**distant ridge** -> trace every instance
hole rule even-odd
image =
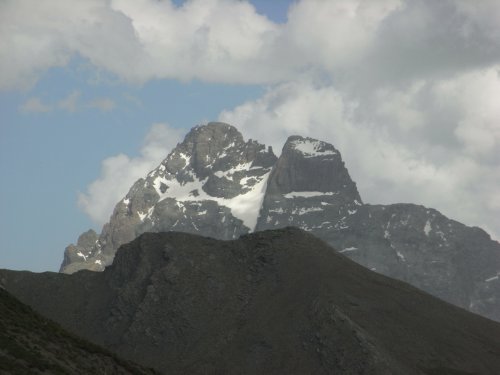
[[[89,231],[81,235],[77,243],[66,248],[61,272],[72,273],[81,269],[101,271],[112,262],[118,248],[145,232],[179,231],[228,240],[256,231],[295,226],[316,235],[353,260],[372,270],[409,283],[444,300],[500,322],[500,244],[479,228],[472,228],[450,219],[433,209],[411,204],[378,205],[364,204],[355,183],[351,178],[339,151],[333,145],[316,139],[294,136],[288,138],[278,159],[272,149],[254,140],[245,141],[236,128],[225,123],[210,123],[192,129],[159,166],[134,184],[124,198],[118,202],[110,219],[99,234]]]
[[[57,321],[66,328],[141,364],[174,374],[372,374],[431,375],[472,374],[497,375],[500,368],[500,324],[445,303],[409,285],[370,271],[337,253],[324,242],[299,229],[288,228],[249,234],[238,240],[222,241],[185,233],[146,233],[120,248],[113,264],[102,272],[78,272],[71,275],[0,270],[0,279],[6,289],[43,314]]]

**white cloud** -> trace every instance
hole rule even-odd
[[[41,99],[37,97],[32,97],[28,99],[18,108],[23,112],[38,113],[44,113],[49,112],[53,109],[48,105],[43,103]]]
[[[111,98],[98,98],[89,102],[87,106],[90,108],[95,108],[100,110],[104,112],[112,111],[115,108],[116,104]]]
[[[80,1],[52,0],[34,3],[28,0],[8,0],[0,3],[0,89],[26,88],[33,84],[41,73],[51,67],[66,65],[74,55],[78,55],[89,60],[93,65],[113,73],[127,81],[142,83],[150,79],[161,78],[191,79],[198,78],[210,81],[239,82],[267,82],[283,76],[275,67],[267,69],[264,61],[273,50],[273,43],[279,32],[279,27],[257,13],[249,3],[243,1],[225,0],[191,0],[178,9],[170,1],[136,0],[122,0],[106,1],[94,0]]]
[[[330,71],[340,68],[347,68],[349,64],[356,63],[365,56],[368,47],[377,36],[377,31],[382,21],[401,6],[401,2],[397,0],[381,0],[373,1],[351,0],[335,0],[331,1],[315,0],[299,1],[290,9],[288,22],[285,27],[285,34],[295,52],[296,57],[302,56],[306,63],[312,63],[325,68]]]
[[[114,207],[118,201],[124,197],[128,190],[136,180],[145,176],[147,172],[155,168],[167,155],[180,139],[180,131],[164,124],[154,124],[150,129],[144,140],[139,156],[135,157],[130,157],[124,154],[119,154],[103,160],[101,167],[101,174],[96,180],[89,184],[85,193],[79,193],[78,200],[78,205],[96,224],[101,225],[108,221]]]
[[[270,89],[263,97],[221,113],[221,119],[242,127],[247,135],[280,147],[288,134],[303,134],[330,141],[340,149],[365,199],[371,202],[411,201],[435,207],[458,220],[491,228],[499,235],[500,137],[500,82],[498,76],[500,65],[500,2],[495,0],[470,1],[464,0],[330,0],[304,0],[295,2],[289,11],[287,23],[277,24],[258,14],[249,2],[234,0],[190,0],[177,7],[170,1],[134,0],[43,1],[7,0],[0,3],[0,89],[27,88],[49,67],[66,65],[73,55],[82,56],[98,69],[110,72],[128,82],[144,83],[149,80],[167,78],[183,80],[198,79],[210,82],[268,84]],[[103,161],[103,175],[88,191],[89,202],[97,201],[99,188],[114,172],[110,169],[132,165],[137,176],[144,174],[149,166],[122,155]],[[70,111],[78,107],[78,93],[73,93],[59,106]],[[89,204],[91,215],[102,220],[103,214],[96,214],[99,205]]]
[[[170,1],[136,0],[116,0],[108,2],[89,0],[84,2],[53,0],[35,4],[27,0],[11,0],[0,4],[0,33],[1,37],[0,54],[0,89],[26,88],[34,83],[38,75],[50,67],[67,65],[72,56],[78,55],[87,59],[98,68],[107,70],[127,81],[140,83],[157,78],[170,78],[188,80],[197,78],[212,82],[249,83],[270,83],[286,80],[309,68],[312,63],[327,69],[357,61],[362,57],[367,46],[371,43],[382,20],[399,7],[399,0],[380,0],[368,2],[357,0],[343,0],[329,1],[311,0],[299,2],[291,8],[287,25],[277,25],[258,13],[247,1],[225,0],[193,0],[185,2],[182,7],[176,7]],[[310,27],[312,21],[317,27]]]
[[[437,2],[433,0],[412,1],[406,0],[304,0],[292,3],[286,24],[276,24],[258,13],[249,2],[232,0],[190,0],[177,7],[170,1],[139,0],[87,1],[50,0],[36,3],[28,0],[5,0],[0,5],[0,89],[26,88],[34,83],[39,75],[50,67],[66,65],[74,55],[82,56],[98,69],[104,69],[129,82],[143,83],[151,79],[168,78],[185,80],[199,79],[211,82],[244,83],[276,83],[291,80],[306,71],[317,71],[344,85],[356,87],[377,84],[394,84],[397,80],[407,81],[433,74],[450,76],[461,71],[498,62],[500,55],[500,32],[497,20],[500,13],[500,2],[492,0],[478,2],[443,0]]]
[[[455,111],[460,113],[460,118],[454,134],[464,147],[466,151],[474,156],[482,156],[500,162],[500,106],[498,100],[500,96],[500,65],[494,68],[470,72],[452,80],[446,80],[436,87],[436,95],[441,102],[447,103],[448,107],[453,107]]]
[[[59,108],[68,112],[74,112],[78,109],[79,105],[80,92],[76,90],[75,90],[62,99],[58,102],[58,108]]]
[[[370,95],[353,98],[331,86],[319,86],[306,82],[297,82],[280,85],[270,90],[260,99],[245,103],[232,110],[223,111],[219,118],[240,127],[247,137],[264,140],[275,148],[282,145],[287,136],[295,134],[310,136],[331,142],[340,150],[353,179],[357,182],[362,197],[369,203],[386,203],[411,202],[437,208],[450,217],[472,225],[487,227],[496,238],[500,238],[499,192],[500,180],[500,114],[494,99],[500,97],[500,80],[495,67],[483,71],[466,74],[451,80],[419,82],[405,90],[376,90]],[[449,113],[462,120],[447,125],[434,122],[439,112]],[[435,137],[441,132],[447,133],[443,138]],[[450,137],[455,139],[456,143],[448,141]]]
[[[104,97],[92,99],[86,104],[80,103],[81,94],[78,90],[74,90],[65,97],[58,101],[56,106],[44,103],[39,97],[31,97],[18,107],[21,112],[42,113],[50,112],[57,109],[73,113],[83,108],[97,109],[104,112],[112,111],[117,106],[113,99]],[[130,101],[131,99],[125,98]]]

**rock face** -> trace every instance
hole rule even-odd
[[[59,325],[41,316],[30,308],[17,300],[4,289],[0,288],[0,373],[7,374],[107,374],[158,374],[154,371],[146,369],[127,361],[118,358],[113,354],[89,342],[75,336],[62,329]]]
[[[500,321],[500,243],[491,240],[487,233],[478,228],[471,228],[447,218],[436,210],[410,204],[376,205],[363,204],[355,184],[351,179],[338,151],[333,146],[310,138],[290,137],[271,173],[256,231],[292,225],[308,231],[329,243],[342,253],[363,266],[383,274],[409,283],[446,301],[496,320]]]
[[[295,136],[289,138],[283,148],[283,152],[271,172],[259,219],[256,227],[256,231],[292,225],[317,234],[324,233],[334,230],[341,230],[345,225],[345,220],[350,214],[355,213],[362,204],[356,185],[351,179],[338,151],[332,145],[309,138]]]
[[[127,195],[117,204],[109,223],[105,225],[98,239],[90,231],[81,236],[76,245],[67,246],[61,272],[71,273],[81,269],[100,270],[111,264],[117,248],[147,231],[157,232],[175,230],[228,240],[250,232],[293,226],[306,230],[326,241],[345,255],[372,270],[407,282],[451,303],[496,320],[500,320],[500,244],[493,240],[481,229],[469,227],[447,218],[435,210],[411,204],[377,205],[364,204],[342,160],[340,152],[332,145],[315,139],[293,136],[288,139],[279,158],[269,149],[254,141],[245,142],[239,132],[232,126],[220,122],[194,128],[157,168],[134,184]]]
[[[406,284],[368,270],[338,253],[324,242],[298,228],[251,233],[233,241],[221,241],[185,233],[146,233],[120,248],[113,264],[102,272],[81,271],[71,275],[0,270],[0,280],[8,291],[43,314],[57,321],[66,328],[141,364],[153,367],[167,374],[403,374],[497,374],[500,367],[500,324],[448,304]]]
[[[277,159],[272,150],[253,140],[245,142],[241,134],[232,126],[221,123],[210,123],[206,125],[193,128],[185,138],[156,169],[149,173],[145,179],[138,180],[132,187],[129,192],[116,206],[109,222],[104,227],[98,239],[91,246],[81,237],[76,246],[71,245],[66,248],[64,260],[61,267],[62,272],[71,273],[80,269],[103,270],[106,265],[110,265],[119,246],[132,240],[142,233],[149,231],[157,232],[173,230],[199,234],[220,239],[233,239],[252,231],[255,227],[269,174]]]

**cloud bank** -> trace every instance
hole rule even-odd
[[[220,118],[241,128],[245,134],[280,147],[288,134],[304,134],[327,140],[340,149],[366,201],[374,203],[410,201],[436,207],[447,215],[470,224],[481,225],[500,239],[500,108],[497,104],[500,93],[500,2],[493,0],[372,0],[304,0],[291,3],[286,24],[276,24],[257,12],[250,2],[229,0],[187,0],[180,8],[169,1],[133,0],[46,1],[6,0],[0,6],[0,90],[29,88],[48,67],[65,65],[75,54],[87,59],[97,68],[110,72],[125,81],[140,84],[154,79],[201,80],[208,82],[268,85],[265,96],[220,113]],[[131,165],[137,166],[133,175],[142,176],[152,164],[137,162],[123,155],[104,160],[102,175],[89,189],[88,197],[99,194],[99,182]],[[44,111],[43,103],[34,101],[25,110]],[[86,212],[102,221],[102,215]],[[166,156],[164,151],[155,162]]]
[[[46,113],[51,112],[57,109],[65,112],[74,113],[80,110],[88,108],[89,109],[96,109],[105,112],[110,112],[116,108],[116,103],[113,99],[106,97],[101,97],[95,98],[83,104],[80,98],[81,94],[78,90],[74,90],[63,98],[54,103],[45,103],[40,97],[30,97],[22,104],[18,108],[20,112],[27,113]],[[125,98],[129,101],[131,99]]]
[[[291,80],[305,72],[321,72],[326,77],[356,86],[409,82],[417,78],[451,76],[461,71],[483,67],[496,63],[500,57],[498,21],[500,17],[500,3],[495,0],[470,1],[464,0],[416,0],[369,0],[310,0],[291,3],[286,24],[276,24],[257,12],[249,2],[234,0],[189,0],[179,7],[170,1],[136,0],[96,0],[78,1],[50,0],[35,3],[28,0],[5,0],[0,5],[0,89],[30,87],[47,68],[66,65],[73,56],[78,55],[89,60],[94,66],[108,71],[129,82],[143,83],[151,79],[168,78],[187,80],[195,78],[211,82],[269,84]]]
[[[434,82],[419,82],[406,90],[394,89],[381,89],[354,101],[331,86],[322,87],[309,83],[287,83],[269,90],[263,98],[245,103],[234,109],[222,112],[219,120],[238,125],[247,137],[269,141],[278,152],[287,136],[297,134],[319,138],[331,142],[340,150],[364,200],[369,203],[411,202],[436,208],[452,218],[485,228],[496,238],[500,238],[499,200],[500,190],[500,112],[495,98],[500,97],[500,79],[496,67],[484,72],[469,73],[457,79]]]

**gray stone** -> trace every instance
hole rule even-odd
[[[185,138],[156,169],[134,184],[124,199],[118,202],[109,221],[104,227],[97,241],[91,234],[83,236],[76,246],[70,245],[66,250],[61,272],[71,273],[81,269],[103,270],[106,265],[110,265],[119,246],[131,241],[144,232],[178,231],[198,234],[219,239],[231,240],[249,232],[292,226],[298,227],[319,237],[356,262],[372,270],[409,283],[448,302],[496,320],[500,320],[500,245],[479,228],[471,228],[448,218],[435,210],[411,204],[373,205],[363,203],[356,186],[350,177],[339,152],[333,145],[315,139],[293,136],[286,141],[280,157],[276,158],[271,149],[251,140],[245,142],[241,134],[232,126],[222,123],[211,123],[191,129]]]
[[[84,249],[69,246],[61,267],[61,272],[70,273],[83,269],[102,271],[104,267],[111,264],[117,249],[123,244],[128,243],[142,233],[175,230],[190,233],[196,233],[220,239],[233,239],[254,229],[255,223],[249,227],[228,208],[232,200],[251,192],[264,183],[277,159],[270,148],[251,140],[245,142],[242,135],[232,126],[222,123],[211,123],[193,128],[159,166],[144,178],[137,181],[126,195],[115,207],[109,222],[104,225],[98,240]],[[260,200],[253,209],[256,221],[260,206]],[[84,251],[85,258],[77,256],[78,251]]]

